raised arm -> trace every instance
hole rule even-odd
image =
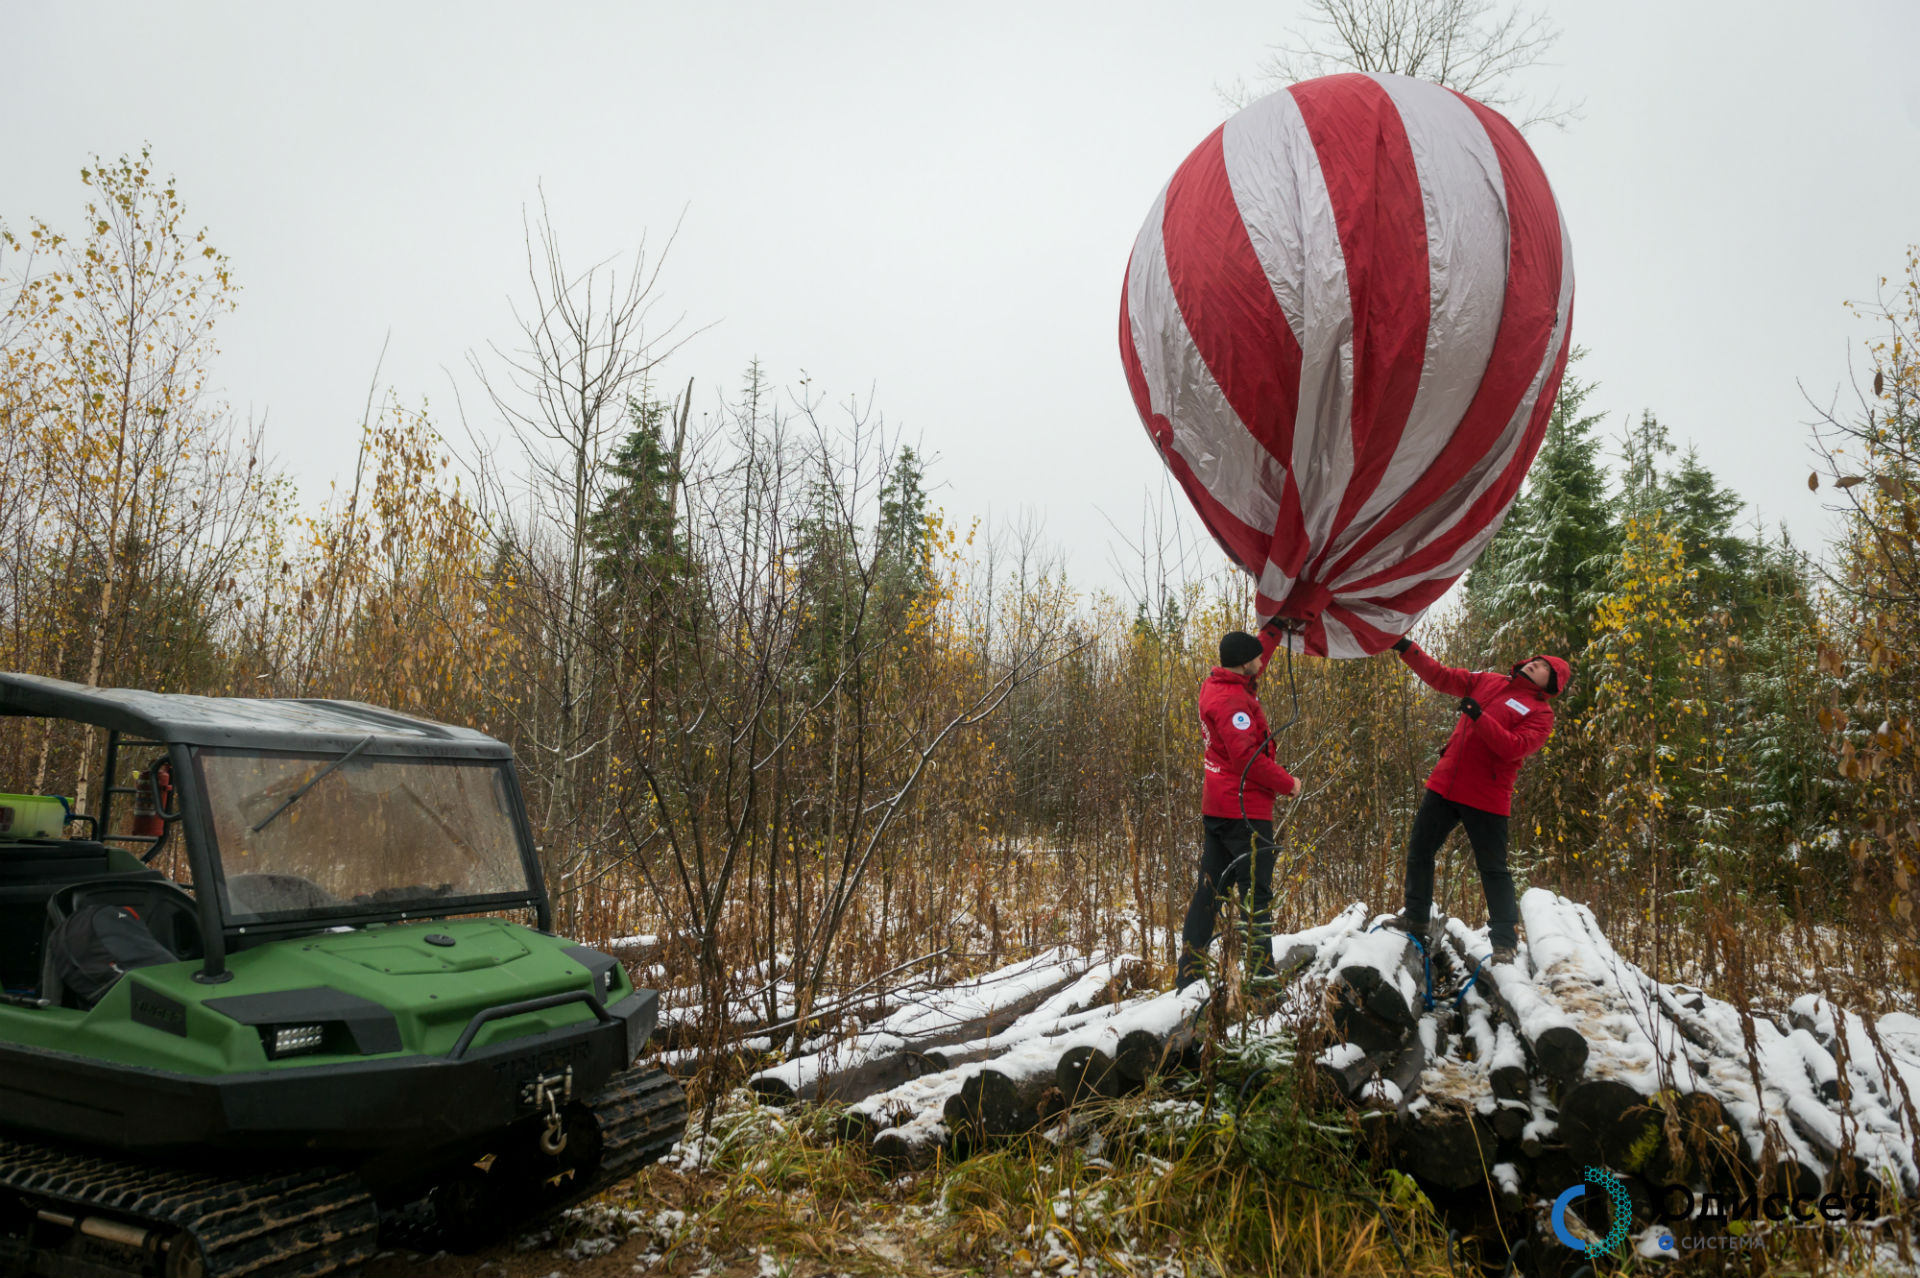
[[[1394,646],[1404,663],[1425,683],[1437,691],[1450,696],[1463,697],[1472,692],[1475,676],[1473,672],[1444,666],[1431,657],[1409,639],[1403,637]]]

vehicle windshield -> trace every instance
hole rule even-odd
[[[421,909],[477,898],[531,895],[504,761],[401,758],[352,753],[319,754],[205,749],[198,754],[223,881],[223,913],[229,922]]]

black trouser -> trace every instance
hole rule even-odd
[[[1275,856],[1271,821],[1205,816],[1203,853],[1198,881],[1184,921],[1176,987],[1183,988],[1200,977],[1213,936],[1219,896],[1235,887],[1246,887],[1251,881],[1252,913],[1246,960],[1249,971],[1257,975],[1271,970],[1270,914],[1272,874]]]
[[[1435,856],[1456,824],[1464,826],[1476,860],[1488,906],[1489,942],[1497,947],[1517,945],[1518,910],[1512,877],[1506,863],[1509,817],[1448,800],[1428,789],[1414,819],[1408,844],[1405,890],[1406,911],[1411,918],[1422,921],[1428,918],[1432,898]]]

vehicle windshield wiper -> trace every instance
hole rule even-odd
[[[374,736],[370,734],[314,776],[271,813],[251,828],[251,832],[256,834],[262,831],[322,780],[349,761],[375,740]]]

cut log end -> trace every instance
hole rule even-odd
[[[968,1078],[957,1092],[947,1100],[943,1115],[950,1129],[956,1132],[966,1132],[977,1144],[987,1138],[1018,1135],[1032,1130],[1042,1120],[1041,1108],[1047,1093],[1052,1090],[1053,1079],[1043,1074],[1016,1078],[998,1070],[986,1069]]]
[[[1395,1128],[1394,1143],[1400,1161],[1414,1176],[1445,1189],[1459,1190],[1483,1183],[1497,1157],[1498,1140],[1489,1122],[1478,1114],[1456,1109],[1429,1109],[1418,1121],[1402,1120]]]
[[[1566,1091],[1559,1100],[1560,1133],[1569,1152],[1576,1158],[1592,1164],[1638,1173],[1644,1170],[1654,1158],[1659,1147],[1662,1128],[1660,1111],[1648,1104],[1648,1099],[1628,1084],[1615,1079],[1586,1079]]]
[[[1583,1036],[1569,1025],[1549,1027],[1534,1037],[1531,1044],[1540,1067],[1546,1073],[1563,1082],[1571,1082],[1578,1079],[1584,1070],[1589,1052],[1588,1044]]]
[[[797,1098],[793,1088],[780,1078],[760,1076],[749,1080],[749,1089],[763,1103],[782,1107],[792,1104]]]
[[[871,1147],[875,1162],[888,1171],[895,1173],[923,1170],[934,1163],[942,1147],[937,1140],[911,1138],[897,1131],[889,1130],[876,1137]]]
[[[1114,1056],[1114,1065],[1122,1080],[1129,1085],[1129,1090],[1143,1086],[1151,1076],[1160,1071],[1163,1045],[1162,1038],[1148,1030],[1134,1029],[1120,1038]]]
[[[1056,1067],[1054,1082],[1072,1103],[1121,1095],[1122,1080],[1115,1066],[1114,1059],[1099,1049],[1088,1045],[1080,1045],[1069,1049],[1062,1054]]]

